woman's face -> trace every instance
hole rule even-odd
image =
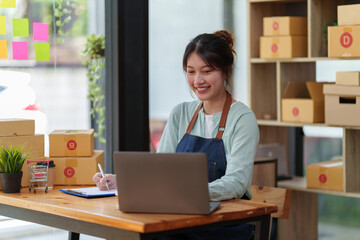
[[[217,100],[223,96],[225,90],[224,83],[226,77],[224,73],[220,70],[214,69],[207,65],[194,51],[188,58],[186,71],[188,83],[193,92],[195,93],[199,100],[204,101],[210,101]]]

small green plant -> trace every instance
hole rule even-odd
[[[323,31],[323,35],[326,45],[328,42],[328,26],[336,26],[338,25],[337,20],[334,20],[332,23],[332,25],[325,26]]]
[[[74,10],[76,6],[76,0],[56,0],[55,3],[54,15],[56,20],[55,25],[56,25],[57,31],[56,31],[59,36],[56,41],[60,43],[64,42],[64,36],[68,36],[69,35],[68,31],[67,34],[64,29],[65,25],[69,24],[72,19],[71,14]]]
[[[97,36],[93,34],[86,38],[86,43],[85,47],[82,51],[83,56],[89,58],[82,63],[88,68],[88,72],[87,76],[89,79],[89,92],[87,96],[91,103],[91,108],[90,110],[92,119],[96,119],[97,128],[97,132],[93,135],[98,138],[100,142],[105,143],[106,141],[103,135],[105,128],[105,107],[103,103],[105,97],[103,92],[102,81],[102,70],[105,65],[105,37],[101,35]]]
[[[0,149],[0,169],[2,173],[18,173],[22,171],[22,168],[24,163],[28,156],[27,152],[24,154],[21,146],[15,147],[11,147],[13,146],[7,147],[1,146]]]

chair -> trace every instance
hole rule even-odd
[[[275,239],[276,235],[276,231],[277,221],[278,218],[287,219],[289,218],[291,198],[292,192],[290,189],[270,187],[253,185],[251,186],[252,196],[251,201],[257,202],[277,204],[278,208],[278,212],[271,214],[272,220],[271,230],[270,235],[270,240]]]

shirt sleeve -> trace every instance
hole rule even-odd
[[[181,106],[179,105],[174,108],[170,114],[169,118],[164,129],[159,145],[157,151],[157,153],[174,153],[176,152],[176,148],[178,144],[179,140],[178,141],[179,124],[181,111]]]
[[[226,154],[227,165],[225,175],[219,179],[209,183],[209,193],[212,201],[218,201],[242,197],[250,187],[252,178],[253,168],[253,163],[256,149],[259,139],[259,133],[255,115],[251,112],[245,114],[239,118],[233,129],[231,129],[233,132],[225,146],[229,148]]]

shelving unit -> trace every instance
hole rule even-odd
[[[279,224],[280,231],[279,239],[317,239],[317,193],[360,198],[360,148],[356,146],[360,141],[360,127],[329,126],[324,123],[309,124],[281,122],[281,101],[287,82],[292,81],[316,81],[316,61],[341,60],[337,58],[328,58],[326,41],[323,36],[326,26],[331,25],[337,18],[337,5],[360,3],[360,1],[330,0],[248,0],[248,47],[249,51],[248,60],[248,72],[249,104],[257,118],[261,136],[260,144],[272,143],[276,142],[284,145],[288,148],[288,143],[292,136],[290,132],[290,128],[300,128],[304,126],[329,127],[343,127],[343,140],[342,138],[344,169],[344,191],[329,191],[317,189],[307,189],[306,184],[306,177],[295,176],[290,180],[277,182],[279,187],[285,187],[294,190],[291,212],[289,221]],[[263,17],[270,16],[302,16],[307,17],[308,37],[308,48],[307,57],[288,59],[260,59],[259,39],[263,34]],[[301,158],[295,161],[303,161]]]

